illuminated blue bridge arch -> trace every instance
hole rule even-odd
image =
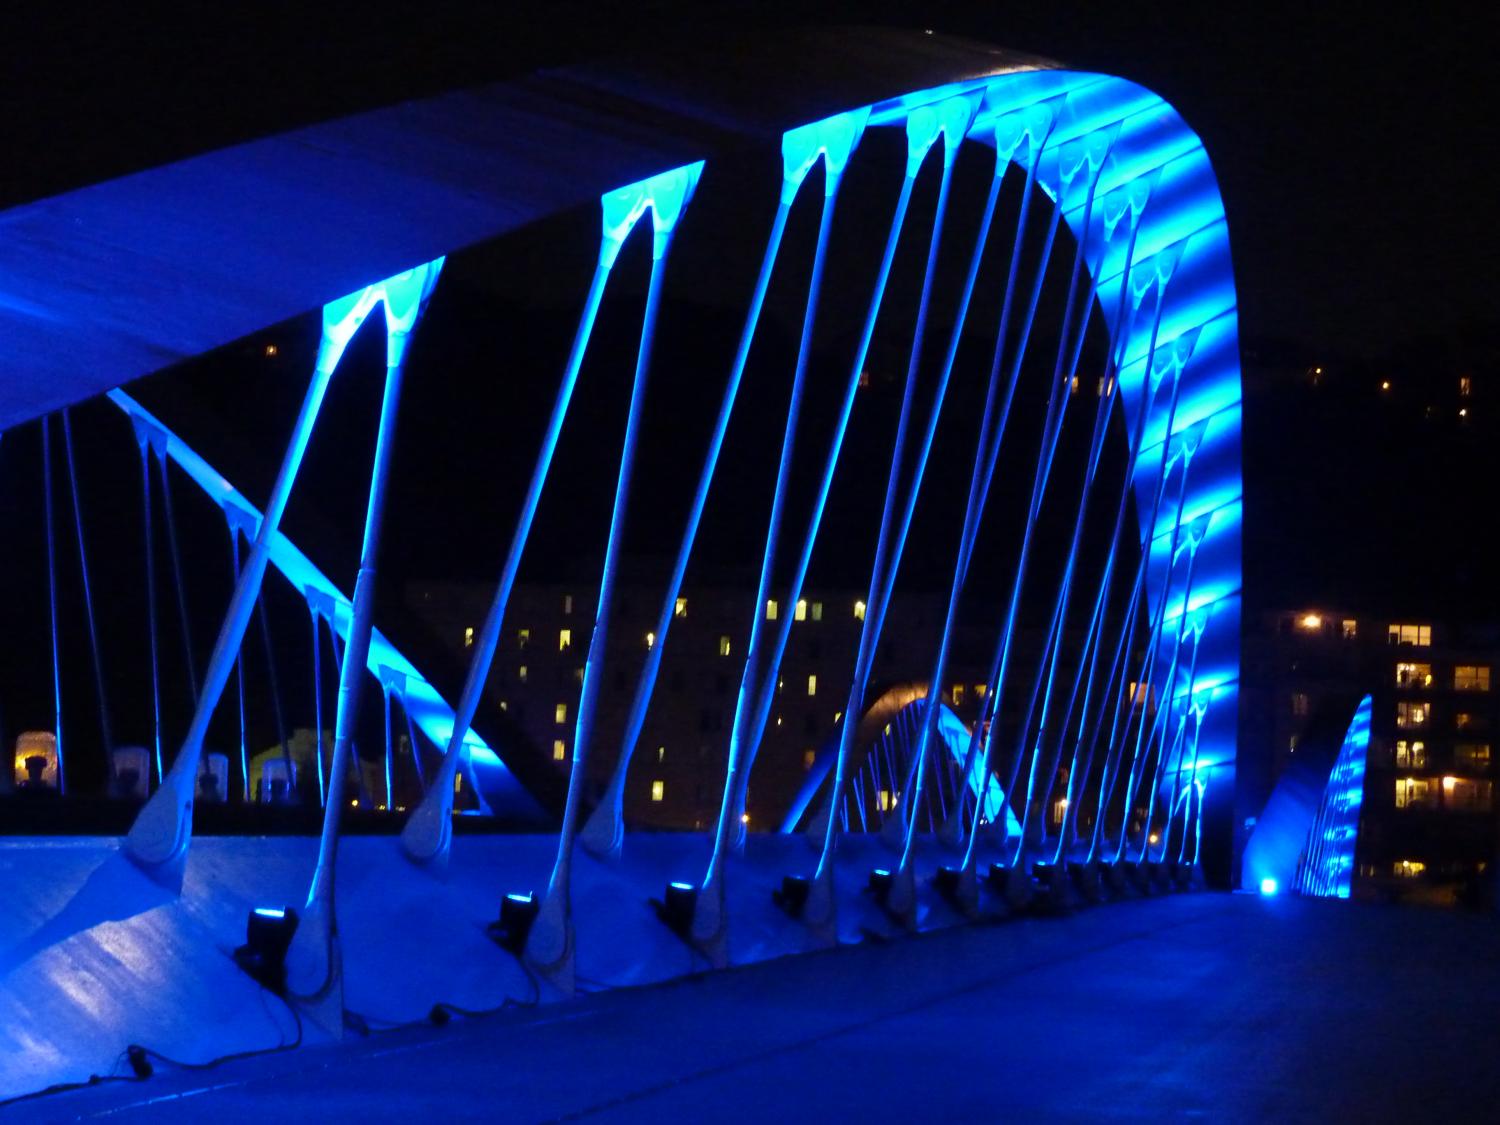
[[[0,424],[8,426],[108,391],[134,379],[318,306],[325,309],[317,364],[270,497],[257,509],[198,461],[226,511],[236,509],[250,547],[212,653],[191,731],[127,837],[127,855],[160,882],[181,889],[204,729],[223,692],[269,564],[332,605],[345,649],[321,848],[288,959],[291,992],[329,1027],[338,1022],[343,984],[332,886],[355,710],[364,680],[395,666],[415,692],[426,682],[374,628],[374,593],[392,440],[409,345],[448,255],[591,199],[601,202],[599,252],[520,516],[459,698],[418,700],[445,752],[399,842],[417,874],[445,869],[453,849],[453,784],[466,757],[482,761],[499,790],[511,785],[504,746],[476,740],[472,729],[518,570],[610,277],[630,236],[651,240],[651,264],[598,601],[573,731],[572,773],[544,892],[507,897],[500,940],[551,985],[571,993],[575,964],[591,957],[574,879],[577,844],[610,865],[632,862],[620,804],[674,610],[792,206],[808,183],[822,196],[781,457],[732,728],[722,749],[723,791],[706,869],[697,842],[676,852],[659,917],[715,966],[730,963],[731,856],[745,852],[745,795],[770,712],[792,622],[760,612],[771,596],[799,601],[871,339],[879,318],[914,314],[915,328],[846,714],[865,715],[870,677],[1004,178],[1025,181],[1007,279],[940,643],[923,683],[945,684],[955,626],[1008,425],[1041,429],[1016,571],[1009,577],[980,719],[964,728],[943,705],[914,709],[898,813],[881,830],[895,858],[879,870],[881,907],[905,929],[920,926],[930,881],[961,915],[981,914],[978,866],[1030,880],[1032,869],[1199,862],[1206,802],[1232,783],[1236,746],[1241,568],[1240,380],[1236,300],[1224,211],[1208,154],[1175,109],[1135,83],[965,44],[882,33],[838,32],[744,58],[736,73],[705,58],[666,73],[587,67],[495,88],[427,99],[247,144],[6,212],[0,240],[0,329],[31,374],[0,397]],[[681,220],[725,149],[779,141],[780,168],[767,161],[767,198],[776,202],[764,256],[655,632],[604,799],[585,809],[586,772],[600,746],[598,701],[665,272]],[[840,185],[865,133],[883,128],[905,134],[906,170],[807,527],[794,526],[782,507],[800,439],[798,421]],[[380,308],[386,324],[386,378],[358,571],[344,581],[325,578],[278,531],[305,450],[351,334]],[[926,416],[912,406],[953,168],[965,144],[994,151],[994,178]],[[828,815],[788,878],[781,900],[819,942],[838,940],[838,911],[856,909],[836,866],[863,862],[849,817]],[[1058,500],[1052,469],[1089,325],[1102,316],[1107,352],[1077,512]],[[917,309],[881,309],[914,184],[926,166],[941,178]],[[1021,605],[1035,597],[1034,542],[1044,522],[1073,529],[1061,567],[1041,585],[1051,622],[1034,671],[1014,659]],[[983,797],[933,831],[930,759],[941,757]],[[1079,545],[1091,496],[1115,533],[1098,581],[1083,579]],[[1045,418],[1011,419],[1011,407],[1027,351],[1049,375]],[[1049,266],[1069,279],[1056,343],[1032,331]],[[1094,487],[1116,399],[1127,439],[1123,484]],[[827,781],[839,801],[857,770],[854,721],[840,724]],[[1016,702],[1026,718],[1014,743],[997,745],[1001,701]],[[1048,226],[1038,262],[1022,251],[1032,204]],[[1070,628],[1085,637],[1076,668],[1061,659]],[[957,861],[933,874],[935,834]],[[1063,809],[1055,832],[1038,825],[1036,809]],[[1078,809],[1093,806],[1092,829],[1081,830]]]

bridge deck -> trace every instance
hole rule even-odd
[[[1322,901],[1200,895],[1112,905],[1059,921],[1038,919],[940,932],[909,940],[786,959],[651,989],[620,991],[450,1027],[399,1031],[337,1047],[318,1048],[54,1098],[30,1107],[39,1117],[217,1121],[418,1119],[441,1107],[445,1119],[739,1120],[1126,1120],[1202,1114],[1216,1120],[1489,1119],[1500,1093],[1500,1028],[1492,1014],[1500,978],[1500,934],[1487,918]]]

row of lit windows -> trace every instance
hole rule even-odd
[[[1400,777],[1395,780],[1395,805],[1397,809],[1438,807],[1440,788],[1442,808],[1457,811],[1488,812],[1493,806],[1493,781],[1444,775],[1441,780],[1418,777]]]
[[[1392,644],[1408,644],[1426,647],[1431,647],[1431,626],[1414,624],[1390,624],[1387,631],[1388,642]]]
[[[1482,665],[1456,665],[1453,671],[1453,691],[1490,691],[1491,667]],[[1402,688],[1431,687],[1434,681],[1431,663],[1402,662],[1395,665],[1395,685]]]
[[[1478,769],[1487,769],[1491,762],[1491,747],[1490,743],[1465,742],[1454,745],[1454,761],[1458,766]],[[1430,764],[1426,743],[1418,739],[1410,741],[1403,739],[1395,742],[1395,763],[1398,768],[1425,768]]]

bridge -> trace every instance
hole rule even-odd
[[[572,69],[330,121],[10,209],[0,224],[0,323],[10,344],[0,408],[7,443],[40,434],[53,730],[16,753],[25,796],[55,793],[58,817],[93,784],[139,804],[123,837],[24,839],[5,848],[25,871],[8,928],[0,1022],[12,1046],[0,1087],[12,1094],[114,1072],[127,1042],[182,1060],[256,1050],[290,1016],[310,1037],[342,1038],[348,1026],[507,1006],[1012,915],[1199,888],[1216,854],[1226,872],[1238,709],[1241,508],[1238,325],[1227,228],[1209,156],[1173,107],[1130,81],[936,36],[846,30],[763,43],[738,58]],[[577,322],[541,433],[507,435],[536,454],[460,684],[448,686],[377,619],[387,510],[405,501],[394,451],[408,368],[422,379],[422,329],[453,259],[539,223],[594,231],[595,257],[552,264],[577,278]],[[707,833],[632,833],[625,798],[652,710],[689,705],[657,688],[706,513],[737,498],[726,437],[744,407],[772,288],[794,291],[796,348],[775,382],[785,425],[757,441],[778,450],[771,479],[739,486],[770,497],[742,644],[720,646],[738,681],[731,723],[701,768],[721,798]],[[618,272],[643,291],[613,477],[598,591],[571,731],[565,792],[545,793],[529,745],[483,704],[540,505],[559,490],[556,449],[595,389],[592,344]],[[714,240],[705,211],[761,247],[727,371],[710,374],[718,404],[694,420],[703,459],[681,468],[686,500],[620,730],[600,722],[605,683],[617,678],[618,575],[629,526],[649,503],[637,477],[664,301],[678,241]],[[747,832],[747,795],[773,715],[796,622],[814,560],[850,547],[821,533],[856,471],[879,499],[856,653],[836,690],[841,704],[777,833]],[[278,436],[279,468],[264,490],[228,479],[161,401],[148,408],[133,384],[319,308],[318,344],[300,407]],[[266,657],[284,761],[259,775],[316,796],[319,838],[194,837],[211,805],[250,803],[245,637],[271,597],[291,593],[312,625],[315,786],[295,777],[271,640]],[[149,737],[117,746],[109,716],[124,707],[98,635],[71,417],[93,405],[124,415],[117,432],[139,461],[108,506],[141,505],[145,562],[137,662],[149,651]],[[384,373],[352,569],[293,542],[283,523],[337,387],[371,359]],[[180,558],[172,479],[189,481],[230,549],[211,653],[197,661],[184,589],[208,563]],[[946,576],[939,640],[894,687],[872,676],[913,555],[941,558]],[[859,417],[860,392],[879,346],[902,354],[899,410],[879,422]],[[978,711],[966,722],[949,685],[961,630],[986,636]],[[817,361],[828,307],[845,298],[858,312],[834,374]],[[718,165],[760,168],[752,205],[726,219]],[[165,535],[184,653],[169,660],[158,549]],[[849,465],[850,428],[886,424],[881,465]],[[942,490],[961,497],[953,519],[917,538],[918,510]],[[374,685],[383,711],[383,754],[356,749]],[[78,652],[87,652],[98,740],[78,722]],[[350,803],[380,811],[386,835],[345,837]],[[840,230],[845,194],[864,193],[878,228]],[[233,693],[239,702],[239,755],[211,749]],[[531,831],[454,837],[469,812]],[[59,437],[74,529],[55,500]],[[192,702],[180,732],[162,714],[166,694]],[[1089,912],[1090,928],[1115,910],[1149,927],[1147,904]]]

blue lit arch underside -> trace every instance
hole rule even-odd
[[[1366,695],[1357,708],[1333,766],[1297,868],[1296,887],[1299,893],[1310,896],[1348,898],[1351,894],[1354,863],[1362,803],[1370,733],[1372,698]]]
[[[1236,757],[1242,569],[1241,381],[1236,297],[1226,219],[1212,165],[1197,136],[1162,98],[1124,79],[1059,70],[1018,71],[911,94],[872,106],[869,125],[903,125],[913,107],[983,88],[985,102],[969,136],[992,143],[987,121],[1047,101],[1057,116],[1038,170],[1038,184],[1056,203],[1060,181],[1058,162],[1063,146],[1098,132],[1118,129],[1097,186],[1098,199],[1147,177],[1152,185],[1135,240],[1133,289],[1141,286],[1140,272],[1156,254],[1177,260],[1158,308],[1150,295],[1134,319],[1121,299],[1127,238],[1103,239],[1107,209],[1095,206],[1089,230],[1083,230],[1085,207],[1081,188],[1062,201],[1063,217],[1075,239],[1087,239],[1087,259],[1096,272],[1097,298],[1115,350],[1127,433],[1135,434],[1141,410],[1147,410],[1139,447],[1131,451],[1141,550],[1149,551],[1144,618],[1162,617],[1153,679],[1162,691],[1166,669],[1177,667],[1164,717],[1166,756],[1157,769],[1204,787],[1231,777]],[[1170,395],[1144,393],[1154,325],[1157,375],[1178,343],[1184,356],[1174,411]],[[1150,521],[1163,458],[1163,442],[1169,442],[1168,480]],[[1172,786],[1161,786],[1161,800],[1173,802]],[[1193,566],[1187,564],[1188,542],[1196,542]]]

